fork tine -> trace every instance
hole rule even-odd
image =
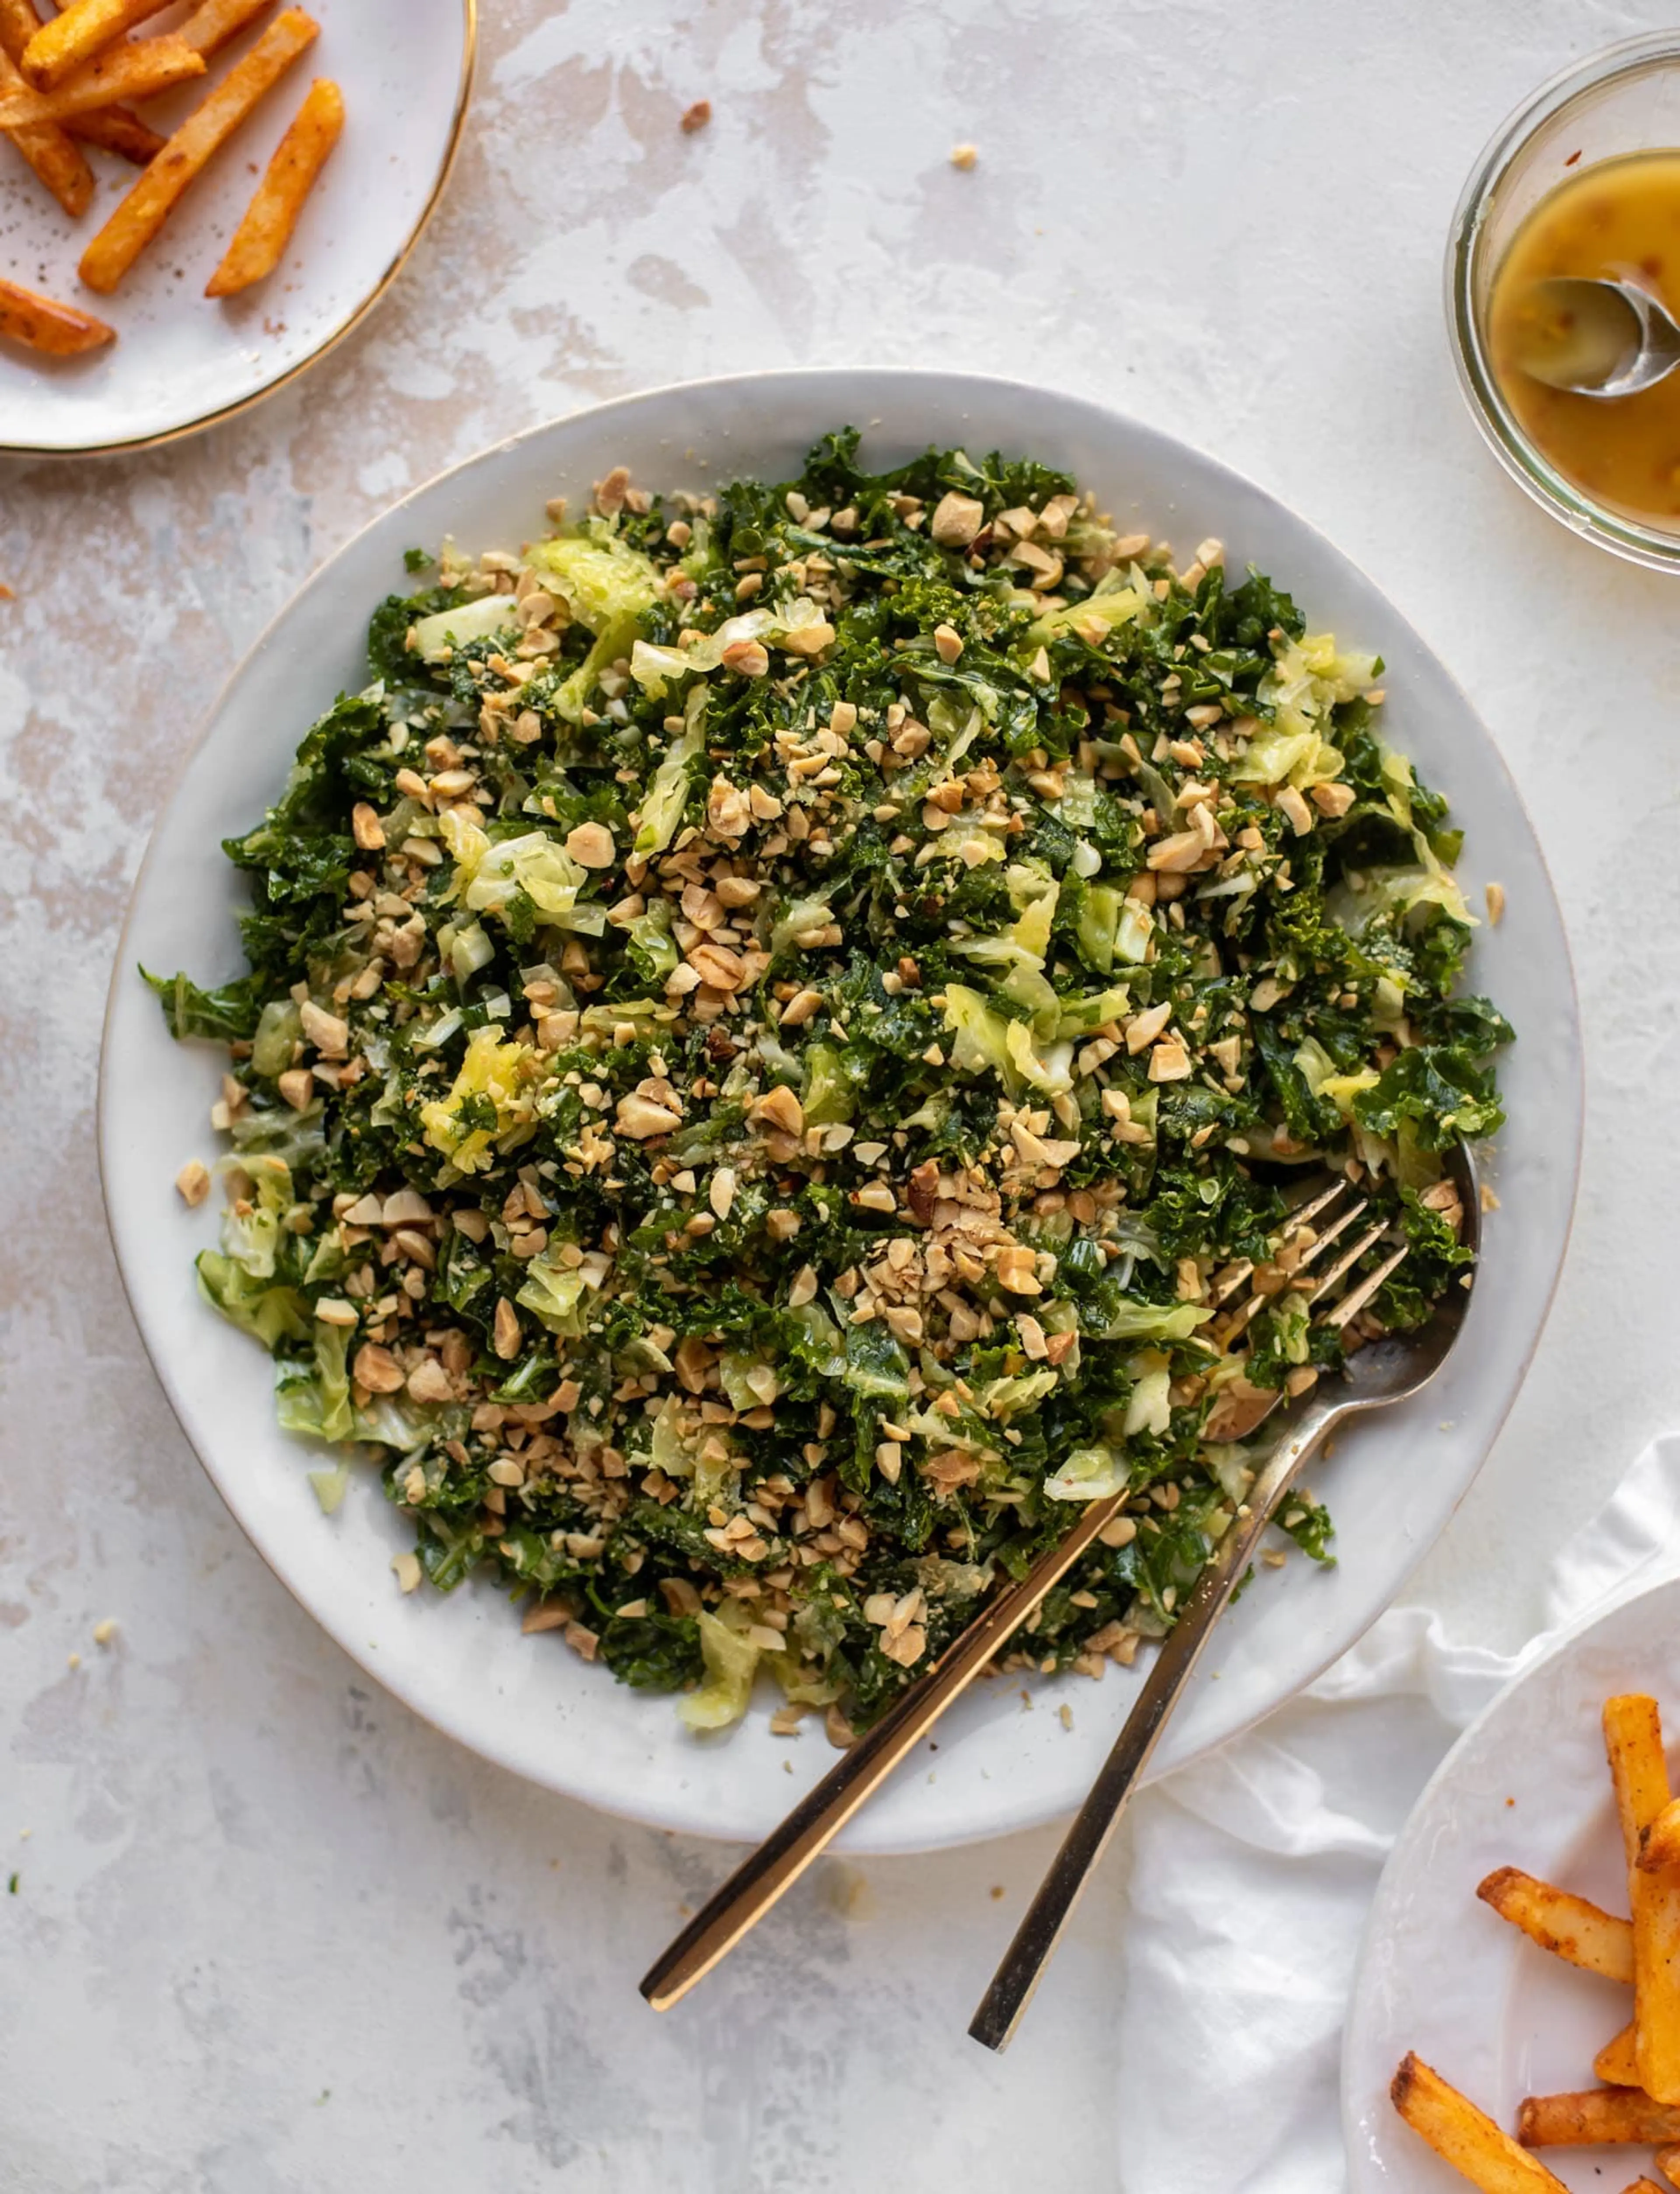
[[[1409,1244],[1402,1244],[1375,1270],[1363,1278],[1344,1298],[1323,1315],[1321,1324],[1340,1330],[1364,1307],[1409,1254]]]
[[[1350,1186],[1344,1176],[1334,1176],[1327,1187],[1288,1213],[1282,1240],[1286,1243],[1307,1230],[1315,1220]],[[1256,1266],[1252,1260],[1244,1260],[1230,1266],[1220,1277],[1210,1297],[1216,1310],[1230,1301],[1252,1277]],[[1348,1222],[1345,1219],[1333,1230],[1321,1235],[1304,1254],[1302,1262],[1308,1261]],[[1240,1331],[1255,1312],[1250,1308],[1231,1331]],[[1352,1215],[1365,1207],[1362,1200]]]
[[[1324,1190],[1315,1198],[1297,1207],[1289,1214],[1286,1234],[1297,1232],[1310,1223],[1338,1197],[1350,1186],[1345,1175],[1336,1175]]]
[[[1317,1236],[1316,1240],[1304,1254],[1298,1270],[1311,1261],[1325,1249],[1332,1244],[1369,1209],[1369,1198],[1360,1197],[1345,1212],[1341,1214]]]
[[[1355,1265],[1377,1244],[1387,1231],[1389,1223],[1386,1220],[1379,1220],[1362,1234],[1356,1244],[1345,1252],[1318,1284],[1309,1298],[1310,1303],[1316,1304],[1346,1276]]]
[[[1322,1214],[1350,1187],[1344,1177],[1337,1177],[1327,1188],[1292,1213],[1279,1250],[1310,1231],[1310,1221]],[[1338,1215],[1322,1232],[1313,1234],[1293,1266],[1294,1274],[1304,1271],[1368,1209],[1368,1198],[1362,1197],[1345,1212]],[[1228,1352],[1273,1295],[1257,1292],[1251,1294],[1210,1336],[1222,1353]],[[1246,1260],[1224,1276],[1213,1298],[1215,1308],[1222,1308],[1251,1278],[1256,1267]]]
[[[1228,1353],[1232,1343],[1238,1340],[1264,1306],[1276,1298],[1254,1293],[1249,1295],[1216,1331],[1213,1337],[1221,1353]]]

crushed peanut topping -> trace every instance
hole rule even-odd
[[[1334,1371],[1339,1341],[1311,1329],[1289,1210],[1316,1169],[1347,1170],[1409,1255],[1345,1336],[1349,1347],[1423,1318],[1465,1260],[1441,1150],[1499,1121],[1488,1056],[1509,1033],[1487,1002],[1453,995],[1473,922],[1449,871],[1444,806],[1377,734],[1375,664],[1310,634],[1291,600],[1204,539],[1186,566],[1041,465],[952,450],[872,477],[848,429],[824,438],[799,481],[668,499],[615,466],[525,550],[440,551],[433,586],[375,615],[369,684],[311,730],[277,807],[229,852],[250,881],[249,975],[217,991],[157,979],[172,1028],[229,1045],[212,1123],[230,1140],[222,1247],[198,1260],[205,1293],[274,1353],[286,1426],[374,1456],[416,1544],[392,1564],[404,1593],[488,1570],[522,1599],[521,1626],[637,1685],[677,1688],[697,1729],[734,1720],[761,1670],[788,1695],[772,1726],[791,1736],[811,1709],[840,1744],[942,1652],[995,1586],[1064,1531],[1075,1502],[1123,1493],[1126,1505],[1006,1654],[1005,1665],[1097,1674],[1164,1633],[1247,1483],[1242,1428]],[[1252,1275],[1259,1312],[1236,1328],[1219,1317],[1230,1273]],[[1322,1558],[1328,1519],[1303,1496],[1285,1526]],[[190,1206],[212,1186],[197,1159],[176,1180]]]

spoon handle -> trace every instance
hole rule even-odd
[[[1087,1880],[1108,1847],[1124,1809],[1220,1614],[1291,1481],[1343,1412],[1342,1405],[1327,1401],[1305,1410],[1258,1476],[1246,1505],[1207,1565],[1167,1639],[1120,1735],[1017,1932],[969,2027],[970,2036],[996,2052],[1006,2048],[1065,1929]]]

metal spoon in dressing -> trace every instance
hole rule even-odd
[[[1522,371],[1551,387],[1599,399],[1623,398],[1649,388],[1680,365],[1680,326],[1649,293],[1633,284],[1608,279],[1554,278],[1534,281],[1525,294],[1511,329],[1513,358]]]

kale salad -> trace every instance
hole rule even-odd
[[[814,1709],[844,1743],[1069,1524],[1073,1503],[1127,1489],[1127,1507],[1022,1633],[1006,1665],[1100,1674],[1165,1631],[1245,1494],[1258,1415],[1337,1371],[1344,1348],[1421,1322],[1468,1260],[1442,1152],[1501,1123],[1490,1057],[1512,1034],[1493,1005],[1455,991],[1472,931],[1445,804],[1383,738],[1379,663],[1338,650],[1269,579],[1114,528],[1076,481],[1036,462],[947,451],[872,475],[848,429],[818,443],[797,481],[663,499],[613,471],[584,510],[519,553],[410,552],[417,588],[373,612],[368,684],[309,729],[277,804],[226,853],[249,881],[244,976],[216,989],[151,975],[174,1033],[225,1042],[222,1247],[198,1259],[204,1295],[273,1354],[284,1426],[343,1451],[311,1475],[331,1513],[358,1458],[375,1460],[416,1541],[393,1565],[404,1591],[488,1574],[521,1599],[525,1620],[634,1686],[676,1690],[693,1728],[735,1720],[760,1672],[780,1685],[779,1732]],[[1314,1327],[1283,1237],[1292,1206],[1328,1167],[1351,1176],[1411,1253],[1346,1335]],[[1222,1346],[1213,1297],[1234,1260],[1256,1265],[1266,1307]],[[1329,1518],[1298,1495],[1280,1523],[1310,1557],[1328,1559]],[[178,1184],[192,1203],[211,1185],[196,1160]]]

